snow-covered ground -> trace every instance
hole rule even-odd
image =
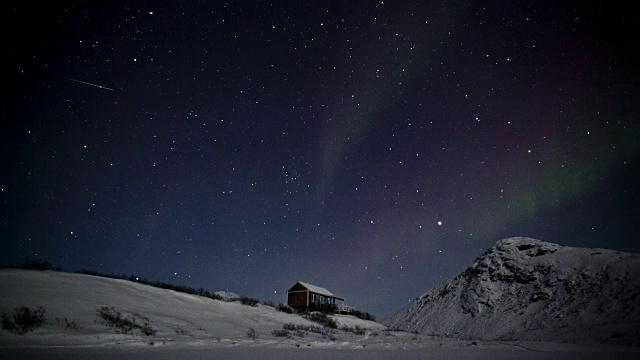
[[[23,336],[0,329],[0,358],[61,359],[85,358],[100,359],[136,359],[143,358],[166,359],[200,358],[257,359],[267,358],[296,359],[302,357],[310,359],[387,359],[438,358],[502,358],[549,359],[573,357],[588,358],[600,358],[614,354],[619,358],[638,358],[640,349],[609,345],[579,345],[531,342],[491,342],[460,340],[387,330],[383,325],[343,315],[334,317],[341,326],[364,328],[362,333],[340,330],[316,332],[308,330],[290,331],[289,337],[274,336],[273,330],[282,330],[284,324],[296,324],[305,327],[318,325],[297,315],[282,313],[269,306],[249,307],[236,302],[225,302],[153,287],[132,282],[85,275],[46,271],[0,270],[0,313],[12,314],[16,307],[23,306],[34,308],[41,306],[46,310],[44,324]],[[110,306],[124,316],[135,317],[138,324],[146,323],[155,331],[155,335],[147,336],[135,331],[131,334],[117,333],[97,316],[97,309]],[[249,336],[252,328],[256,338]]]

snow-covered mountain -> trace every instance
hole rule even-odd
[[[463,338],[486,339],[510,339],[584,342],[588,341],[638,343],[640,339],[640,255],[601,249],[574,248],[522,237],[501,240],[478,258],[473,264],[460,274],[426,293],[384,321],[386,326],[425,334],[448,335]]]

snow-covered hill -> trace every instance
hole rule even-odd
[[[528,238],[519,237],[501,240],[481,256],[464,272],[422,295],[409,305],[383,321],[389,327],[429,334],[446,335],[471,339],[517,339],[583,342],[592,341],[605,342],[640,343],[640,255],[600,249],[572,248]]]
[[[247,342],[254,343],[331,341],[320,334],[309,332],[303,337],[276,337],[272,335],[272,330],[282,330],[285,323],[306,326],[318,326],[318,324],[307,320],[298,315],[282,313],[270,306],[259,305],[255,307],[167,290],[124,280],[112,279],[88,275],[48,271],[0,270],[0,313],[12,315],[17,307],[44,308],[46,321],[42,326],[25,335],[16,335],[0,329],[0,347],[14,345],[73,345],[138,344],[170,345],[174,343],[213,346],[222,346]],[[156,333],[152,336],[145,336],[138,331],[127,334],[118,333],[106,325],[98,315],[97,310],[103,307],[113,308],[113,313],[120,312],[123,317],[134,318],[138,324],[147,323]],[[385,328],[381,324],[348,316],[334,316],[339,325],[353,328],[357,325],[370,331],[380,331]],[[351,332],[338,331],[332,336],[337,339],[350,337]],[[247,334],[253,329],[255,338]],[[235,294],[225,293],[231,297]]]

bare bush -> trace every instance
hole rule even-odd
[[[258,337],[258,335],[254,328],[250,328],[247,332],[246,335],[253,340],[256,340]]]
[[[286,313],[291,314],[294,312],[294,309],[286,304],[280,303],[276,308],[278,311]]]
[[[37,307],[36,309],[32,309],[25,306],[15,308],[14,314],[10,316],[4,312],[2,316],[2,324],[4,329],[14,332],[20,335],[22,335],[42,325],[45,321],[45,309],[42,307]]]
[[[290,338],[291,336],[291,335],[288,330],[283,329],[281,330],[274,330],[270,333],[275,337],[285,337]]]
[[[337,329],[338,325],[336,321],[325,313],[317,312],[312,312],[309,314],[302,315],[309,320],[320,324],[325,327],[333,329]]]
[[[241,304],[254,307],[258,306],[259,300],[253,298],[242,296],[239,300]]]
[[[101,318],[106,325],[112,327],[117,332],[125,334],[131,334],[134,330],[138,330],[143,334],[147,336],[155,335],[156,331],[148,323],[148,318],[139,315],[145,323],[139,324],[136,317],[132,315],[130,316],[124,316],[119,312],[115,311],[113,307],[104,306],[97,309],[96,312],[97,316]]]

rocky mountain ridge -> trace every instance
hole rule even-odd
[[[414,302],[383,321],[389,327],[429,334],[481,339],[509,339],[566,341],[579,342],[588,341],[640,343],[640,255],[600,249],[574,248],[523,237],[500,240],[462,273],[420,296]]]

